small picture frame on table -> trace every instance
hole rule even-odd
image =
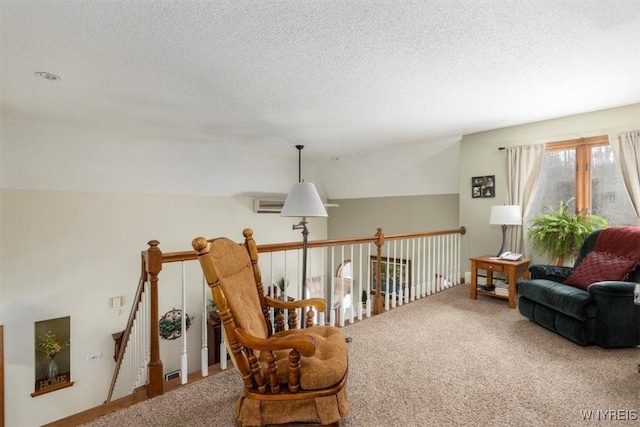
[[[407,295],[411,286],[411,261],[406,259],[397,259],[382,257],[380,266],[381,274],[381,280],[377,281],[377,256],[370,256],[371,279],[371,293],[375,295],[377,288],[379,282],[381,286],[381,294],[383,295],[389,292],[399,297],[402,290],[402,295]]]

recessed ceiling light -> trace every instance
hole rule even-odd
[[[51,81],[58,81],[62,79],[58,76],[51,73],[41,71],[34,73],[38,76]]]

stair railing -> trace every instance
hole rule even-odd
[[[374,236],[367,237],[309,241],[307,245],[309,252],[308,271],[320,278],[322,296],[327,300],[328,313],[317,313],[318,323],[343,326],[348,323],[378,314],[461,283],[460,260],[460,236],[465,234],[466,228],[385,236],[379,227]],[[162,253],[157,240],[151,240],[147,250],[142,252],[142,265],[140,279],[126,328],[122,333],[113,335],[116,342],[116,363],[107,400],[112,401],[115,389],[121,389],[120,394],[132,393],[137,387],[145,386],[149,398],[162,394],[164,390],[163,364],[160,358],[160,347],[158,301],[158,276],[165,264],[183,262],[183,296],[185,286],[184,263],[198,259],[193,250],[177,252]],[[298,287],[296,297],[309,295],[309,279],[305,285],[299,283],[302,242],[258,245],[258,252],[267,255],[260,258],[260,266],[264,277],[270,277],[271,283],[275,283],[276,271],[283,272],[287,281],[287,254],[293,251],[296,257],[293,276],[297,276]],[[347,259],[353,263],[350,277],[346,281],[336,277],[336,269]],[[201,354],[202,376],[206,376],[205,361],[207,343],[205,331],[206,320],[203,316],[203,346]],[[182,355],[182,373],[186,370],[186,341],[184,341]],[[274,261],[277,254],[284,255],[284,268]],[[220,345],[225,359],[220,367],[227,367],[223,343],[209,343],[213,345]],[[349,306],[344,308],[346,295],[350,296]],[[306,317],[297,315],[298,323]],[[358,303],[360,295],[367,298]],[[124,364],[131,364],[133,368],[125,368]],[[286,288],[283,297],[287,297]]]

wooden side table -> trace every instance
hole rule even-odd
[[[471,258],[471,280],[470,299],[476,299],[478,294],[487,295],[499,298],[508,299],[508,304],[511,309],[515,309],[516,305],[516,280],[518,277],[529,278],[529,273],[528,268],[532,260],[524,257],[518,261],[512,261],[502,260],[492,256],[486,255],[477,257]],[[493,272],[502,272],[506,273],[508,278],[509,292],[508,296],[498,295],[495,292],[480,290],[477,283],[478,270],[486,270],[487,285],[493,284]]]

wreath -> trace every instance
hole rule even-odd
[[[173,308],[175,309],[169,311],[162,316],[159,321],[159,334],[163,339],[172,340],[179,338],[182,334],[181,330],[182,326],[182,310]],[[187,313],[185,316],[186,331],[191,326],[192,318]]]

